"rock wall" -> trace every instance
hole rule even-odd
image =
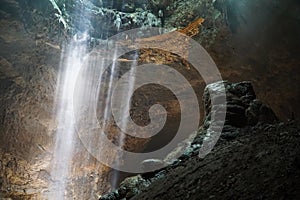
[[[5,0],[1,9],[1,24],[3,28],[0,32],[1,44],[0,92],[1,128],[0,133],[1,139],[0,143],[2,164],[0,169],[1,183],[0,192],[3,197],[18,199],[47,199],[48,187],[53,181],[50,176],[51,170],[54,140],[54,134],[57,128],[57,123],[53,117],[54,112],[53,107],[58,70],[63,49],[63,44],[69,40],[75,30],[80,32],[74,23],[70,23],[70,29],[66,30],[62,23],[55,17],[53,11],[57,12],[48,1],[23,1]],[[96,198],[98,194],[109,190],[109,168],[100,163],[88,153],[77,138],[77,145],[72,171],[73,176],[70,178],[69,197],[77,199]],[[103,9],[104,16],[92,13],[95,21],[101,22],[108,16],[112,17],[108,26],[114,21],[113,16],[120,14],[124,19],[141,16],[137,13],[129,14],[107,8]],[[133,138],[128,138],[125,148],[134,151],[141,150],[147,141],[138,141]],[[136,11],[144,15],[131,26],[138,26],[149,25],[147,19],[149,12]],[[117,141],[116,127],[112,124],[110,139]],[[142,119],[144,124],[148,117],[140,117],[141,110],[136,113],[136,117]],[[110,35],[117,31],[114,24],[110,29]],[[95,11],[93,5],[89,4],[86,8]],[[74,13],[73,20],[79,17],[79,13]],[[177,111],[170,101],[169,107]],[[142,103],[145,107],[145,102],[138,101],[137,106]],[[170,130],[168,137],[172,137]],[[84,191],[80,188],[85,185]],[[152,105],[150,101],[146,106]],[[147,97],[151,97],[151,91]],[[170,122],[168,127],[173,126]],[[184,69],[181,65],[177,67]],[[166,101],[167,96],[162,101]],[[126,65],[121,63],[122,67]],[[140,100],[139,96],[135,97]]]

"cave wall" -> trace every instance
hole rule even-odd
[[[29,1],[5,0],[1,2],[0,13],[0,21],[1,25],[0,38],[1,53],[0,62],[0,129],[0,161],[0,198],[9,197],[15,199],[47,199],[49,183],[53,182],[51,178],[51,162],[55,140],[54,135],[57,128],[57,123],[54,119],[54,111],[55,93],[61,56],[66,43],[74,36],[74,31],[80,31],[74,21],[83,16],[73,10],[73,5],[69,4],[73,18],[67,30],[54,14],[55,10],[48,0],[38,1]],[[77,138],[77,143],[73,161],[71,183],[68,188],[69,194],[72,198],[83,199],[97,199],[97,194],[108,191],[110,187],[109,167],[102,164],[90,155]],[[98,27],[108,19],[109,23],[103,25],[104,32],[108,32],[106,37],[116,33],[114,22],[116,14],[121,12],[125,19],[131,19],[131,13],[123,13],[122,8],[107,6],[104,16],[93,13],[93,21],[86,24]],[[145,20],[150,12],[138,12],[137,16],[142,17],[132,26],[142,25]],[[85,9],[94,9],[93,4],[85,0],[86,5]],[[97,36],[99,40],[104,39],[94,31],[90,36]],[[128,148],[136,149],[134,140]],[[82,190],[82,185],[87,186]],[[120,11],[113,10],[116,8]]]
[[[214,58],[224,78],[232,81],[251,80],[253,83],[258,97],[271,106],[281,120],[285,120],[293,118],[299,118],[300,112],[298,103],[300,99],[299,86],[300,80],[298,75],[300,62],[299,58],[300,48],[300,20],[299,16],[300,6],[299,1],[291,0],[283,1],[257,0],[251,1],[243,0],[239,1],[231,0],[225,1],[217,1],[216,7],[224,11],[226,15],[227,30],[222,31],[218,41],[212,47],[208,48],[210,53]]]
[[[63,27],[53,15],[53,9],[49,1],[23,1],[5,0],[1,2],[0,21],[1,26],[0,35],[0,135],[1,158],[2,165],[0,165],[1,177],[1,190],[8,192],[16,189],[23,195],[28,194],[23,192],[25,181],[40,180],[24,188],[35,188],[40,184],[46,187],[47,176],[48,172],[47,163],[39,163],[38,160],[44,159],[48,161],[53,143],[53,134],[55,130],[55,123],[52,119],[52,110],[57,73],[61,51],[62,40],[66,40],[70,37],[69,33],[64,31]],[[171,3],[166,1],[162,4],[152,4],[151,8],[155,15],[160,5],[166,5],[165,25],[183,27],[191,21],[200,17],[207,17],[206,21],[201,28],[200,34],[194,38],[200,42],[209,52],[217,64],[224,78],[233,82],[247,80],[252,81],[258,98],[269,105],[280,119],[299,118],[300,109],[297,104],[300,99],[299,86],[299,51],[300,19],[299,14],[300,6],[297,0],[278,1],[264,0],[230,0],[216,1],[213,9],[211,4],[207,7],[212,9],[205,14],[197,12],[185,13],[184,7],[190,8],[195,5],[193,1],[175,1]],[[95,167],[96,160],[92,160],[85,175],[102,169]],[[105,6],[124,12],[132,6],[122,7],[118,4]],[[208,16],[216,16],[215,9],[223,14],[216,20],[211,20]],[[116,33],[116,27],[113,26],[110,34]],[[27,193],[32,194],[39,191],[32,190]],[[29,10],[24,10],[22,6],[28,6]],[[207,41],[213,36],[213,42]],[[99,182],[106,177],[99,177]],[[49,14],[49,19],[44,18]],[[202,84],[199,88],[204,88]],[[32,26],[28,26],[31,22]]]
[[[53,29],[49,30],[49,35],[43,34],[52,26],[47,26],[49,21],[44,19],[40,13],[42,11],[34,11],[34,9],[24,10],[23,4],[13,0],[6,0],[1,2],[0,13],[0,22],[1,26],[0,35],[0,136],[0,198],[25,199],[46,199],[49,191],[49,183],[54,182],[51,179],[51,161],[53,153],[53,148],[55,140],[54,135],[58,125],[54,119],[54,111],[55,91],[62,49],[61,42],[66,38],[59,39],[60,33]],[[79,199],[84,199],[92,193],[96,193],[100,191],[108,191],[108,182],[105,172],[109,170],[107,166],[99,165],[98,161],[90,156],[83,147],[78,144],[77,151],[73,153],[82,160],[73,167],[72,183],[69,188],[70,194]],[[79,193],[77,192],[84,185],[91,185]],[[55,38],[50,36],[56,32]],[[96,196],[91,197],[96,199]]]

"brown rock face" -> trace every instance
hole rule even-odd
[[[1,90],[0,103],[1,117],[0,132],[1,138],[0,142],[1,150],[1,187],[0,192],[3,197],[7,195],[14,199],[21,197],[25,199],[29,198],[45,189],[49,178],[49,172],[47,172],[47,162],[49,162],[49,154],[52,138],[52,134],[55,128],[54,122],[52,120],[52,106],[54,89],[56,81],[56,73],[51,65],[46,65],[43,55],[37,53],[46,50],[35,46],[34,40],[27,34],[22,23],[13,15],[8,14],[8,17],[1,17],[1,43],[0,80]],[[18,4],[13,1],[9,1],[10,8],[18,13]]]

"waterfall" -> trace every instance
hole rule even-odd
[[[109,38],[106,45],[102,44],[99,45],[102,49],[96,52],[97,56],[89,56],[92,52],[88,52],[89,39],[94,39],[99,42],[101,39],[89,38],[86,22],[90,20],[83,18],[90,15],[79,2],[75,7],[75,11],[84,15],[76,23],[76,28],[82,32],[77,33],[72,40],[63,50],[57,84],[55,106],[55,116],[57,123],[57,128],[50,173],[51,179],[47,199],[56,200],[70,199],[72,195],[79,199],[83,198],[92,199],[98,198],[90,191],[80,195],[81,191],[74,191],[74,181],[77,181],[86,186],[91,183],[86,180],[82,182],[74,179],[77,171],[81,171],[81,177],[89,177],[89,173],[80,169],[86,164],[89,164],[90,160],[97,158],[90,152],[91,149],[101,155],[111,156],[117,166],[122,166],[122,150],[125,143],[125,137],[128,121],[130,118],[129,112],[131,95],[134,89],[137,60],[138,56],[136,51],[129,70],[127,72],[129,77],[123,89],[118,95],[125,103],[120,110],[121,114],[120,129],[117,133],[111,133],[113,136],[117,135],[118,152],[112,152],[103,141],[103,137],[106,137],[105,132],[112,124],[113,119],[112,114],[112,98],[115,85],[120,68],[118,65],[118,58],[122,50],[118,48],[117,42],[110,44]],[[110,182],[111,188],[116,188],[119,178],[119,174],[117,171],[111,178]],[[114,24],[119,32],[121,24],[121,15],[117,15]],[[98,191],[97,184],[95,181],[93,191]],[[112,63],[108,64],[107,58],[112,59]],[[100,52],[109,52],[108,55],[99,53]],[[81,141],[86,149],[82,147],[79,140]],[[80,165],[76,159],[76,158],[80,158]],[[103,32],[104,35],[110,35],[107,33]],[[126,17],[131,17],[134,15],[129,15]],[[101,175],[96,178],[100,179]],[[124,39],[128,39],[127,35]]]
[[[79,74],[83,59],[83,57],[86,53],[86,47],[85,43],[77,43],[75,37],[66,50],[66,59],[61,62],[57,86],[56,90],[55,115],[58,125],[56,133],[55,144],[52,162],[51,177],[53,182],[50,186],[49,200],[58,200],[65,199],[65,191],[67,190],[69,174],[71,168],[74,150],[75,120],[73,115],[74,111],[73,99],[77,76]]]

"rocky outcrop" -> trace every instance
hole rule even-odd
[[[206,117],[203,128],[205,129],[209,128],[209,125],[212,124],[211,119],[212,110],[211,106],[211,102],[217,103],[220,98],[220,95],[211,95],[210,92],[214,92],[214,88],[218,88],[220,84],[224,84],[226,92],[226,117],[221,137],[229,139],[236,136],[234,131],[239,128],[243,128],[247,126],[255,126],[258,122],[265,123],[273,123],[277,121],[277,118],[271,109],[265,105],[263,105],[261,101],[256,99],[256,95],[250,82],[231,83],[227,82],[219,82],[207,86],[205,90],[203,99],[205,107],[206,113]],[[217,106],[213,111],[215,112],[219,110]]]
[[[218,159],[226,159],[227,148],[231,148],[236,145],[235,139],[242,137],[245,141],[249,140],[249,144],[260,142],[250,139],[252,130],[260,129],[256,132],[263,131],[267,127],[283,127],[283,124],[278,125],[276,116],[270,108],[264,105],[257,99],[254,91],[250,82],[230,83],[226,82],[218,82],[208,85],[205,90],[203,98],[206,112],[206,116],[204,124],[190,145],[181,156],[170,165],[161,170],[140,175],[128,178],[123,182],[117,190],[107,195],[102,196],[100,200],[127,199],[169,199],[167,198],[177,199],[190,198],[195,199],[197,196],[197,185],[194,185],[194,181],[199,181],[198,172],[202,177],[205,172],[199,173],[204,170],[209,171],[214,170],[213,163],[206,164],[212,162],[218,162]],[[197,156],[202,145],[207,136],[208,129],[211,124],[220,124],[216,121],[211,121],[212,112],[218,111],[220,106],[227,106],[224,127],[222,131],[220,139],[212,153],[202,160]],[[224,85],[226,92],[226,101],[227,105],[222,104],[218,104],[220,97],[218,92],[220,85]],[[178,186],[175,184],[179,184],[186,189],[169,190],[170,188]],[[219,171],[219,176],[227,172]],[[197,170],[193,169],[195,165],[198,166]],[[214,101],[214,107],[212,107],[211,101]],[[257,151],[267,151],[262,148]],[[205,191],[205,185],[200,189]],[[164,181],[168,179],[171,183]],[[210,185],[219,184],[215,182]],[[245,185],[245,189],[247,192],[247,185]],[[237,145],[237,149],[242,146]],[[180,183],[183,179],[185,183]],[[162,186],[159,182],[164,182]],[[204,196],[208,194],[198,194]],[[184,178],[185,176],[193,178]],[[235,165],[234,161],[230,161]],[[269,147],[274,149],[274,146]],[[151,194],[153,190],[155,193]],[[262,137],[257,135],[256,137]]]

